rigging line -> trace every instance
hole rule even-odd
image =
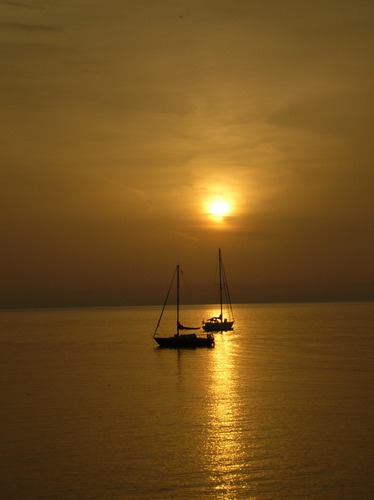
[[[215,303],[219,303],[220,286],[219,285],[219,261],[217,258],[216,264],[214,270],[212,284],[210,285],[211,295],[210,295],[213,299]]]
[[[227,282],[226,273],[224,267],[222,263],[222,269],[224,281],[225,285],[226,284],[225,288],[225,292],[228,304],[229,309],[232,317],[233,320],[234,318],[234,317],[232,305],[229,288],[228,289]]]
[[[156,327],[153,335],[155,335],[160,324],[165,308],[167,304],[170,293],[171,290],[174,282],[177,271],[178,268],[176,268],[170,285],[169,288],[160,316]]]

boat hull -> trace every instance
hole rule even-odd
[[[208,321],[203,324],[203,330],[207,332],[215,332],[232,331],[233,327],[234,321],[225,321],[221,322],[215,321]]]
[[[195,334],[184,334],[180,335],[175,335],[171,337],[160,337],[154,336],[155,341],[157,342],[160,347],[165,348],[178,348],[176,349],[185,348],[207,347],[212,348],[215,344],[214,337],[211,333],[205,336],[199,336]]]

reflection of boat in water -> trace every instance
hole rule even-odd
[[[192,330],[200,330],[200,327],[188,327],[184,326],[180,323],[179,316],[180,309],[179,304],[179,292],[180,270],[180,266],[177,265],[161,313],[153,337],[160,347],[171,348],[185,348],[208,347],[214,347],[215,342],[213,333],[199,335],[196,333],[180,333],[181,331]],[[157,331],[161,323],[162,318],[173,284],[176,279],[176,332],[173,336],[163,337],[157,335]]]
[[[233,330],[234,318],[232,306],[229,291],[224,267],[222,258],[221,249],[219,249],[218,258],[219,282],[219,292],[220,312],[219,316],[212,317],[203,323],[203,329],[207,332],[220,332]]]

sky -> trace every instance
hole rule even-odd
[[[196,302],[211,303],[218,248],[222,251],[233,303],[344,300],[372,300],[374,296],[374,203],[373,198],[374,62],[374,3],[368,0],[312,0],[63,0],[0,0],[0,235],[0,307],[112,306],[162,303],[177,261],[181,265]],[[219,203],[228,213],[212,214],[212,203]]]

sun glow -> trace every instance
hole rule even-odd
[[[213,181],[207,181],[201,191],[200,201],[202,213],[201,214],[205,219],[206,227],[213,229],[221,229],[228,230],[233,227],[237,218],[238,206],[238,202],[239,198],[237,189],[234,188],[229,181],[225,182],[217,183]]]
[[[218,223],[220,227],[224,223],[229,221],[231,215],[234,209],[232,200],[230,200],[226,197],[216,196],[210,198],[206,201],[205,206],[206,213],[214,224]]]
[[[230,207],[227,201],[220,199],[219,200],[215,200],[210,203],[209,206],[209,213],[214,216],[220,218],[227,216],[230,211]]]

